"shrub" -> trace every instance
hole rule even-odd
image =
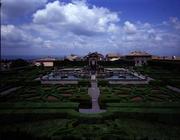
[[[99,80],[98,83],[99,86],[108,86],[109,84],[110,83],[106,80]]]
[[[179,87],[180,89],[180,80],[170,79],[172,80],[169,80],[168,84],[172,86]]]
[[[150,81],[149,84],[153,86],[165,86],[166,84],[167,83],[161,80],[152,80],[154,81]]]
[[[41,84],[41,82],[39,81],[27,81],[23,83],[21,83],[25,86],[36,86]]]
[[[15,68],[19,67],[28,66],[30,64],[28,62],[22,59],[18,59],[13,61],[12,62],[10,66],[11,68]]]
[[[36,102],[37,103],[33,102],[18,102],[14,103],[1,103],[0,105],[0,109],[8,109],[6,110],[11,109],[9,110],[16,109],[14,110],[21,109],[27,109],[28,112],[28,109],[48,109],[46,110],[51,109],[73,109],[77,110],[79,105],[79,103],[71,102],[61,103],[63,102],[59,103],[47,103],[49,102],[44,103],[44,102],[42,103],[38,102],[40,103]]]
[[[90,81],[88,80],[80,80],[79,82],[78,80],[78,85],[81,86],[90,86]]]
[[[148,65],[152,66],[153,67],[160,67],[171,70],[175,69],[179,70],[180,66],[179,68],[180,64],[180,61],[175,60],[171,61],[173,60],[150,60],[149,62],[148,60]]]

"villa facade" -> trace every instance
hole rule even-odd
[[[53,67],[54,66],[54,62],[57,60],[54,58],[41,58],[43,59],[39,59],[35,60],[34,65],[37,66],[42,66],[43,65],[45,67]]]
[[[110,53],[105,56],[97,52],[90,53],[82,58],[76,55],[73,55],[67,56],[65,60],[74,61],[88,61],[89,65],[90,66],[95,68],[97,65],[98,61],[110,61],[127,60],[134,61],[134,65],[137,66],[142,66],[147,64],[147,61],[152,59],[152,55],[149,54],[145,52],[138,51],[134,51],[129,54],[124,56],[120,56],[120,55],[113,53],[115,54]],[[54,67],[54,62],[59,60],[57,60],[54,58],[47,57],[47,58],[38,59],[34,61],[34,65],[39,66],[43,65],[45,67]]]
[[[149,54],[145,52],[137,51],[133,51],[135,52],[132,52],[124,57],[126,58],[124,59],[130,60],[134,60],[135,64],[135,66],[138,66],[147,65],[147,61],[152,59],[152,55]]]

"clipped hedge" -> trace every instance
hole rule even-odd
[[[170,79],[168,83],[168,85],[174,86],[180,88],[180,79],[175,80],[177,79]]]
[[[160,67],[165,68],[170,70],[175,69],[180,70],[180,61],[178,60],[149,60],[148,63],[149,66],[156,67]]]
[[[36,86],[42,84],[40,83],[42,82],[33,80],[31,81],[32,80],[27,80],[24,78],[19,79],[21,78],[17,79],[14,79],[5,81],[5,85],[18,86]]]
[[[79,82],[78,80],[78,85],[81,86],[88,86],[89,88],[90,84],[90,81],[88,80],[80,80]]]
[[[14,103],[0,103],[0,109],[11,109],[11,110],[16,109],[16,110],[21,109],[28,109],[26,110],[31,109],[73,109],[77,110],[79,105],[79,103],[72,102],[60,103],[54,102],[56,103],[48,102],[43,103],[35,102],[18,102]],[[1,112],[3,110],[0,111]]]
[[[4,123],[23,122],[39,120],[42,120],[60,118],[67,118],[70,116],[69,113],[74,111],[75,113],[78,109],[79,105],[79,103],[68,102],[66,103],[41,103],[31,102],[27,103],[23,102],[18,102],[20,103],[1,103],[0,106],[0,122],[1,124]]]
[[[144,108],[180,108],[180,103],[164,103],[152,102],[146,103],[140,102],[142,103],[106,103],[106,105],[107,107],[124,108],[124,107],[129,108],[137,108],[135,107]]]
[[[167,83],[161,80],[153,80],[149,82],[150,85],[155,86],[165,86]]]
[[[39,81],[34,81],[36,80],[32,81],[26,81],[23,83],[22,84],[22,85],[27,86],[34,86],[41,85],[41,82]]]
[[[91,99],[89,95],[88,94],[86,95],[79,95],[73,96],[69,98],[72,102],[80,102],[78,103],[87,102],[85,103],[91,102]]]
[[[66,67],[82,67],[88,65],[88,61],[76,61],[62,60],[58,60],[54,62],[54,66],[57,67],[63,67],[61,66]]]
[[[100,103],[105,103],[110,102],[108,103],[119,102],[126,102],[128,99],[128,97],[119,97],[112,95],[107,95],[109,94],[105,95],[101,95],[99,99]]]
[[[98,85],[101,86],[109,86],[109,81],[107,80],[98,80]]]
[[[6,123],[21,122],[25,122],[41,120],[51,119],[60,118],[67,118],[68,116],[68,111],[73,111],[73,109],[2,109],[0,112],[0,124]]]

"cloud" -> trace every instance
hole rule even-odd
[[[99,33],[110,32],[115,32],[118,28],[115,24],[120,21],[118,14],[114,12],[109,11],[107,8],[98,7],[94,6],[90,7],[85,1],[75,1],[71,3],[62,3],[58,1],[53,1],[55,2],[48,3],[44,9],[39,10],[34,13],[33,18],[33,22],[36,24],[45,24],[48,26],[54,26],[62,28],[67,29],[67,30],[79,35],[91,35]]]
[[[1,32],[2,46],[10,47],[14,48],[19,47],[24,47],[28,48],[28,46],[32,45],[32,44],[37,46],[38,45],[42,42],[42,39],[40,37],[36,37],[32,35],[26,31],[13,25],[2,25],[1,28]]]
[[[170,17],[169,20],[171,24],[172,24],[175,29],[179,30],[180,28],[180,20],[176,17]]]
[[[12,42],[16,42],[14,43],[19,42],[20,42],[24,40],[28,40],[29,37],[22,31],[17,28],[13,25],[2,25],[1,28],[2,36],[2,40],[8,42],[6,43]]]
[[[13,19],[20,18],[23,16],[24,16],[33,12],[38,8],[46,4],[47,0],[2,0],[2,16],[4,20],[9,20]]]
[[[163,51],[172,49],[171,53],[179,54],[180,52],[177,51],[180,43],[180,37],[179,33],[175,28],[179,23],[179,18],[172,18],[171,20],[165,21],[167,24],[158,25],[151,23],[136,21],[130,22],[128,20],[122,23],[120,20],[120,16],[118,13],[110,11],[109,9],[92,5],[90,5],[85,1],[75,1],[67,3],[63,3],[59,1],[53,1],[55,2],[50,2],[40,9],[37,9],[32,15],[32,21],[28,23],[25,23],[17,25],[9,24],[5,24],[1,25],[1,31],[2,37],[1,42],[3,50],[6,50],[2,53],[14,53],[18,54],[22,53],[41,54],[51,55],[55,54],[58,55],[74,53],[79,54],[85,54],[91,51],[99,51],[100,53],[117,52],[122,54],[126,54],[130,51],[137,50],[141,50],[156,54],[160,51],[164,52]],[[168,25],[170,28],[165,27]]]
[[[135,25],[132,23],[128,21],[127,20],[124,24],[124,28],[123,26],[125,32],[129,34],[133,34],[136,33],[137,29]]]

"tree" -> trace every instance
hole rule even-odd
[[[18,59],[13,61],[12,62],[10,66],[12,68],[14,68],[27,66],[30,64],[28,62],[22,59]]]

